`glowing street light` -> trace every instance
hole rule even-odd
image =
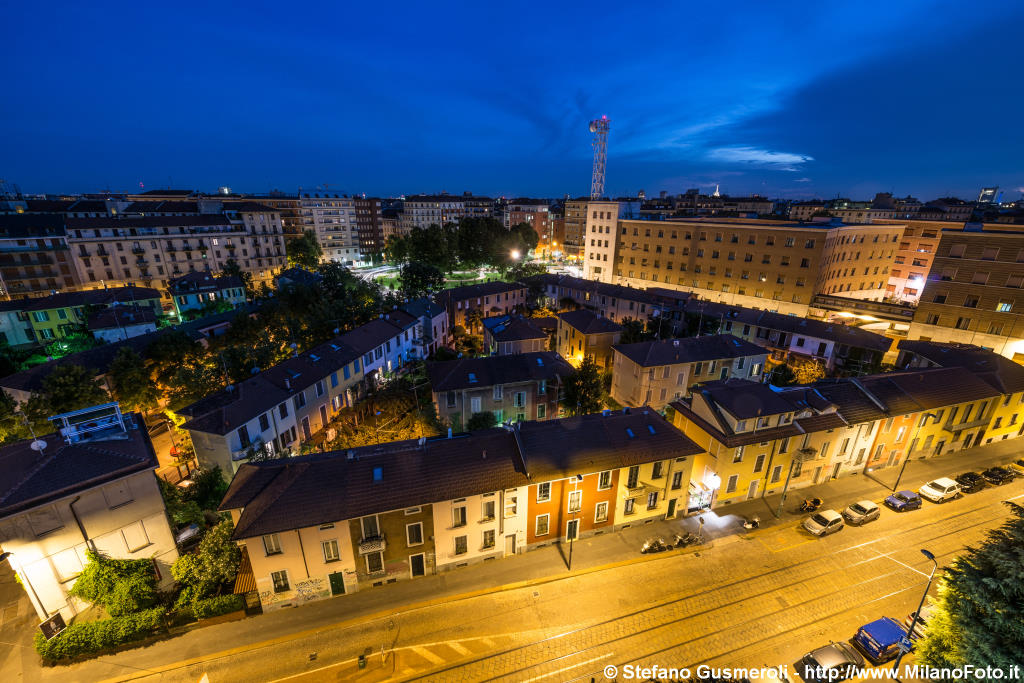
[[[519,260],[519,259],[521,255],[519,251],[520,250],[513,249],[510,253],[511,258],[514,260]]]

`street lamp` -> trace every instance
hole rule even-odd
[[[933,564],[924,593],[922,595],[918,608],[915,612],[908,631],[907,642],[901,644],[899,654],[894,663],[893,670],[894,676],[898,675],[898,668],[904,654],[905,650],[909,651],[909,640],[913,633],[918,621],[933,580],[934,575],[937,569],[937,562],[935,556],[929,551],[921,548],[920,552]]]
[[[521,255],[519,250],[513,249],[510,253],[510,257],[514,260],[519,260],[519,259]]]
[[[573,533],[569,537],[570,547],[570,551],[568,559],[568,570],[571,571],[573,552],[573,544],[575,536],[578,535],[577,516],[580,505],[577,503],[572,510],[573,515],[571,525]],[[581,474],[577,474],[574,479],[574,485],[573,494],[577,492],[579,483],[583,478]],[[571,494],[570,501],[572,501],[573,497]]]
[[[923,413],[923,415],[914,433],[914,435],[908,447],[907,457],[905,458],[892,490],[895,492],[898,490],[898,486],[907,465],[911,457],[912,450],[918,437],[921,428],[926,422],[929,417],[936,419],[939,417],[935,414],[930,412]]]

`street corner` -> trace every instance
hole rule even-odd
[[[799,523],[795,523],[761,530],[755,533],[747,534],[759,542],[771,552],[779,552],[809,543],[814,540],[811,536],[804,531]]]

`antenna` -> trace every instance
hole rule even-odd
[[[589,123],[589,131],[595,134],[591,143],[594,150],[591,192],[591,199],[598,200],[602,198],[604,194],[606,163],[607,139],[610,123],[606,115]]]

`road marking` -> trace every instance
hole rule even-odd
[[[489,648],[494,648],[496,645],[496,643],[488,637],[484,637],[480,639],[483,644]]]
[[[843,552],[849,550],[857,549],[865,546],[873,544],[884,539],[882,538],[878,538],[862,543],[846,547],[839,550],[836,552]]]
[[[446,644],[458,653],[464,656],[472,655],[472,651],[458,643],[457,641],[451,641]]]
[[[523,683],[530,683],[550,677],[594,662],[614,656],[614,653],[609,653],[560,669],[559,670],[524,680]]]
[[[928,574],[894,558],[888,553],[882,553],[876,550],[875,551],[880,559],[881,558],[884,557],[891,560],[896,563],[905,567],[923,576],[928,577]]]
[[[444,664],[445,660],[431,652],[425,648],[420,646],[413,646],[408,649],[426,659],[436,665]]]
[[[1005,499],[1009,501],[1016,500],[1022,498],[1024,498],[1024,494],[1023,494],[1007,499]]]

